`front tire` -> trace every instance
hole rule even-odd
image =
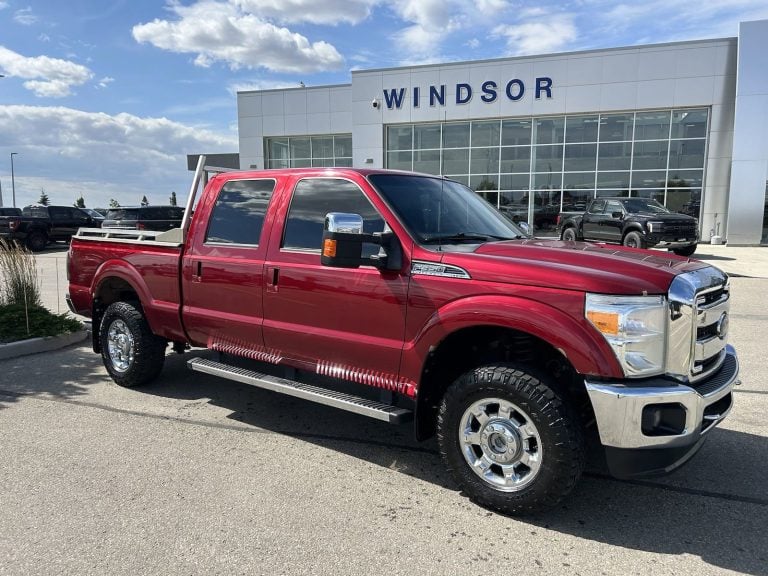
[[[581,431],[563,401],[547,383],[531,369],[504,364],[479,367],[464,374],[449,388],[443,398],[438,415],[438,440],[443,460],[466,495],[478,504],[506,514],[519,515],[536,513],[557,505],[576,485],[584,466],[584,452]]]
[[[633,231],[629,231],[626,235],[623,240],[623,245],[628,247],[635,248],[646,248],[646,243],[642,236],[639,232]]]
[[[153,334],[139,307],[128,302],[115,302],[106,309],[100,324],[100,336],[101,352],[104,364],[112,379],[118,384],[125,387],[134,387],[146,384],[158,376],[163,367],[167,342]]]

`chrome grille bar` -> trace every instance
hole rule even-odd
[[[704,379],[719,369],[724,361],[727,336],[730,299],[728,276],[713,266],[680,275],[672,282],[669,293],[670,312],[668,326],[667,374],[683,382],[694,382]]]

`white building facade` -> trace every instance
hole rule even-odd
[[[742,22],[738,37],[571,53],[351,72],[351,84],[237,93],[241,168],[344,166],[403,169],[449,176],[470,186],[505,213],[533,224],[536,236],[554,235],[555,218],[560,211],[579,211],[595,196],[640,196],[654,198],[671,209],[699,217],[702,241],[726,241],[734,245],[768,244],[768,79],[763,58],[768,52],[768,21]]]

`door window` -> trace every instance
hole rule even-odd
[[[385,225],[384,221],[359,187],[350,181],[332,178],[303,179],[296,185],[287,218],[282,246],[282,248],[321,251],[323,228],[326,214],[333,212],[352,213],[360,215],[363,219],[365,233],[383,232]],[[363,256],[369,256],[377,252],[379,248],[364,245]]]
[[[205,239],[205,243],[219,243],[249,245],[258,245],[267,208],[275,186],[275,180],[235,180],[227,182],[220,191],[213,209]]]
[[[611,215],[616,212],[623,212],[622,208],[621,203],[614,201],[608,201],[606,204],[606,208],[605,212]]]
[[[592,202],[589,208],[589,213],[593,214],[597,214],[602,213],[605,207],[605,201],[601,200],[596,200]]]

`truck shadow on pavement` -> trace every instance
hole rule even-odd
[[[713,431],[701,451],[688,465],[668,476],[635,482],[625,482],[612,479],[600,467],[590,466],[575,492],[559,507],[543,515],[522,519],[532,530],[538,527],[604,543],[659,554],[697,556],[714,566],[747,574],[768,575],[768,550],[765,529],[768,524],[768,493],[765,480],[768,476],[768,438],[719,428]],[[234,382],[197,374],[179,386],[164,378],[146,389],[145,393],[187,400],[209,398],[211,404],[229,409],[233,420],[274,433],[290,436],[317,446],[339,452],[453,491],[458,489],[443,466],[434,439],[421,443],[414,441],[412,425],[394,426],[320,405],[273,393]],[[168,358],[165,371],[185,373],[186,356]],[[651,572],[655,563],[661,569],[664,562],[651,557],[645,570],[635,566],[640,572]],[[498,516],[504,522],[519,521]],[[567,568],[568,560],[565,554],[562,564]]]
[[[589,469],[572,495],[549,513],[521,519],[509,518],[488,512],[501,530],[510,530],[520,539],[544,529],[605,544],[649,553],[646,566],[632,568],[640,574],[664,569],[665,558],[653,555],[695,556],[715,567],[746,574],[768,575],[768,490],[768,441],[767,437],[717,428],[699,453],[687,466],[666,477],[636,482],[622,482],[608,477],[601,469]],[[248,433],[279,434],[392,470],[454,493],[458,490],[443,466],[434,440],[416,443],[411,425],[393,426],[370,419],[241,384],[187,371],[185,363],[194,354],[169,355],[161,378],[140,390],[123,390],[109,381],[99,356],[80,346],[48,355],[21,358],[0,363],[0,425],[3,409],[24,398],[31,397],[89,406],[96,409],[127,411],[137,416],[179,421],[185,424],[229,428]],[[568,548],[552,547],[552,561],[559,561],[566,570],[570,565]],[[606,549],[606,570],[613,572],[611,551]],[[467,514],[474,517],[479,509],[467,502]],[[212,407],[224,408],[229,424]],[[473,522],[470,517],[461,529],[472,530]],[[163,413],[157,413],[156,402],[163,402]]]

